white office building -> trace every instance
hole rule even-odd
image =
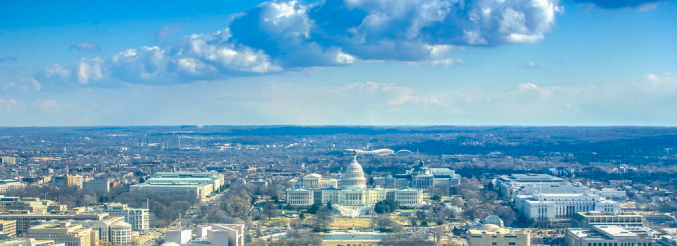
[[[605,198],[610,199],[623,199],[627,198],[627,192],[624,190],[619,190],[612,188],[603,188],[600,190],[592,190],[593,193]]]
[[[656,240],[659,239],[654,236],[656,232],[646,227],[624,227],[613,225],[596,225],[591,229],[571,228],[567,230],[565,237],[566,246],[657,246]]]
[[[3,194],[9,191],[21,189],[25,187],[25,184],[13,179],[0,179],[0,194]]]
[[[516,195],[526,196],[538,194],[585,194],[591,192],[591,190],[589,187],[581,185],[565,184],[542,184],[538,185],[521,186],[517,187],[517,186],[512,187],[509,193],[513,195],[513,199]]]
[[[124,222],[124,217],[109,217],[103,220],[95,221],[79,222],[82,224],[98,232],[99,240],[111,243],[114,246],[119,246],[132,245],[132,240],[133,236],[132,231],[132,226],[128,223]]]
[[[557,218],[569,218],[579,212],[595,211],[612,212],[620,212],[620,204],[614,201],[610,201],[593,194],[537,194],[525,196],[519,195],[515,196],[514,204],[516,209],[528,219],[549,220]]]
[[[149,209],[145,208],[132,208],[125,204],[111,203],[97,208],[98,211],[105,212],[112,216],[119,216],[124,217],[124,222],[130,224],[133,230],[138,231],[142,231],[150,229],[150,216]]]
[[[428,189],[434,186],[442,185],[448,187],[459,185],[461,176],[455,173],[455,171],[448,168],[429,168],[421,161],[420,165],[407,171],[403,174],[396,174],[383,177],[374,177],[373,180],[375,186],[386,188],[405,188]]]
[[[567,184],[565,180],[561,178],[555,177],[551,175],[545,174],[513,174],[509,175],[504,175],[500,176],[496,179],[497,183],[497,187],[499,187],[501,195],[512,198],[514,196],[513,192],[518,189],[522,187],[529,186],[542,186],[544,187],[558,185],[565,185]]]
[[[192,238],[191,230],[178,230],[167,232],[166,241],[175,243],[184,246],[245,246],[245,225],[241,224],[213,224],[211,225],[206,225],[198,226],[195,230],[196,238]]]
[[[130,190],[145,193],[169,193],[191,195],[198,199],[203,199],[211,195],[214,191],[218,191],[224,183],[224,176],[215,172],[198,173],[184,172],[161,172],[155,174],[144,183],[130,186]]]
[[[334,178],[325,178],[319,174],[313,173],[305,176],[298,180],[294,179],[290,181],[294,184],[292,186],[297,189],[321,189],[333,187],[334,188],[338,188],[338,180]]]

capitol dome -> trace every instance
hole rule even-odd
[[[356,157],[355,155],[351,163],[347,166],[345,171],[346,173],[353,172],[358,172],[363,173],[363,169],[361,165],[361,164],[358,163],[356,159],[357,155]]]
[[[362,166],[356,160],[357,156],[354,156],[352,162],[346,167],[341,184],[342,188],[366,188],[366,180]]]

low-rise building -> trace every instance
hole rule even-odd
[[[101,220],[107,217],[108,213],[85,212],[81,210],[71,209],[65,214],[47,214],[45,210],[41,210],[31,213],[2,214],[0,214],[0,220],[9,220],[16,221],[16,233],[19,235],[26,233],[31,226],[31,223],[35,221],[50,221],[54,220],[59,221],[63,221],[74,220],[78,221],[93,220]]]
[[[422,161],[419,166],[406,171],[404,174],[395,174],[382,177],[373,177],[374,185],[378,187],[389,188],[405,188],[428,189],[434,186],[438,186],[439,185],[448,187],[460,185],[460,175],[455,173],[455,171],[448,168],[428,168]]]
[[[244,246],[245,244],[244,238],[245,232],[245,225],[241,224],[213,224],[211,225],[206,225],[198,226],[195,230],[196,234],[196,238],[192,238],[191,230],[176,230],[168,232],[166,237],[166,241],[185,246]]]
[[[85,183],[85,178],[79,175],[64,175],[62,176],[54,176],[51,178],[52,184],[53,185],[57,187],[69,187],[73,186],[75,187],[82,188],[83,184],[84,181]]]
[[[92,192],[99,194],[106,194],[110,192],[111,186],[113,182],[113,179],[93,179],[93,180],[86,182],[83,183],[83,190],[89,191]]]
[[[513,174],[509,175],[504,175],[500,176],[496,179],[498,188],[500,189],[500,194],[506,197],[513,197],[512,191],[516,188],[527,186],[541,186],[562,185],[566,184],[565,180],[561,178],[546,174]]]
[[[17,157],[9,156],[4,156],[0,157],[0,163],[2,163],[4,165],[15,165],[17,164],[19,159]]]
[[[539,194],[585,194],[591,192],[591,190],[589,187],[578,184],[541,184],[537,185],[515,186],[510,188],[511,190],[507,193],[512,195],[512,199],[516,195],[527,196]]]
[[[486,224],[477,229],[472,229],[468,230],[467,237],[469,246],[490,246],[494,245],[499,246],[530,246],[530,235],[527,231],[505,228],[492,224]]]
[[[90,228],[96,231],[99,236],[99,240],[108,242],[115,246],[131,245],[133,236],[132,231],[132,226],[124,221],[124,217],[109,217],[103,220],[93,221],[84,223]]]
[[[656,245],[657,238],[654,231],[645,227],[624,227],[613,225],[594,225],[591,229],[575,228],[568,228],[565,237],[565,241],[567,246],[621,246],[643,246]]]
[[[25,184],[16,180],[12,179],[0,179],[0,193],[3,194],[9,192],[7,191],[17,190],[25,187]]]
[[[55,240],[39,240],[31,238],[15,238],[11,239],[8,239],[0,240],[0,245],[5,246],[66,246],[65,243],[58,243],[53,241]]]
[[[627,192],[624,190],[619,190],[612,188],[603,188],[600,190],[592,190],[593,193],[605,198],[610,199],[622,199],[627,198]]]
[[[16,235],[16,221],[4,220],[0,220],[0,235],[3,236],[7,237],[11,237]]]
[[[587,212],[579,212],[573,215],[572,220],[572,226],[579,228],[590,228],[596,225],[613,225],[633,227],[648,227],[649,223],[643,215],[635,213],[615,213],[592,211]]]
[[[23,236],[27,238],[34,238],[40,240],[52,240],[58,243],[63,243],[67,246],[98,246],[98,236],[96,232],[89,228],[85,228],[79,224],[72,224],[69,222],[65,221],[58,223],[46,223],[29,228]]]
[[[579,212],[597,211],[608,212],[620,212],[620,204],[614,201],[610,201],[593,194],[539,194],[528,196],[516,196],[514,203],[516,209],[528,219],[545,220],[551,220],[557,218],[570,218],[575,214]]]
[[[295,178],[291,180],[293,187],[297,189],[321,189],[333,187],[334,188],[338,188],[339,181],[334,178],[325,178],[319,174],[313,173],[304,176],[300,179],[296,180]]]
[[[178,194],[191,196],[197,199],[204,199],[213,193],[213,184],[152,184],[144,183],[142,184],[133,185],[130,187],[130,191],[140,192],[144,194],[153,193]]]
[[[6,213],[14,211],[25,212],[34,212],[40,210],[47,210],[49,204],[52,204],[52,201],[47,201],[49,200],[42,201],[38,198],[30,198],[8,197],[0,196],[0,213]]]
[[[198,173],[180,172],[173,173],[165,172],[161,172],[155,174],[144,183],[130,186],[130,190],[146,193],[165,193],[184,194],[194,196],[198,199],[203,199],[211,195],[214,191],[218,191],[224,183],[224,176],[215,172]]]

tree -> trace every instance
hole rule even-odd
[[[328,211],[333,211],[333,205],[331,201],[328,201],[327,204],[327,208],[330,210]]]
[[[311,214],[315,214],[319,211],[322,206],[322,204],[316,203],[312,205],[307,211],[307,213]]]
[[[485,189],[490,191],[494,191],[494,186],[493,182],[489,182],[485,187]]]
[[[265,215],[267,216],[268,220],[272,217],[274,217],[278,212],[277,206],[271,201],[266,201],[266,204],[263,209]]]
[[[321,207],[316,213],[314,217],[311,221],[311,226],[313,227],[314,231],[323,231],[328,228],[330,224],[334,221],[332,212],[330,211],[325,207]]]
[[[438,184],[429,188],[430,192],[433,196],[438,196],[440,197],[449,196],[450,192],[450,187],[446,185],[442,184]]]
[[[400,207],[398,203],[393,201],[385,200],[376,203],[374,207],[374,211],[379,214],[386,214],[391,213],[398,209]]]
[[[439,245],[441,242],[442,237],[446,234],[443,227],[440,226],[436,228],[433,231],[434,244],[437,245]]]
[[[377,228],[382,231],[385,232],[398,232],[402,230],[403,226],[396,222],[390,219],[390,217],[386,215],[378,215],[372,219],[372,227]]]

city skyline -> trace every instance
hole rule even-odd
[[[670,106],[677,105],[677,58],[676,1],[601,1],[597,0],[466,1],[462,4],[452,1],[256,1],[210,1],[195,5],[187,2],[131,1],[102,1],[94,3],[36,1],[22,2],[2,1],[0,12],[0,126],[184,125],[623,125],[674,126],[677,118]]]

